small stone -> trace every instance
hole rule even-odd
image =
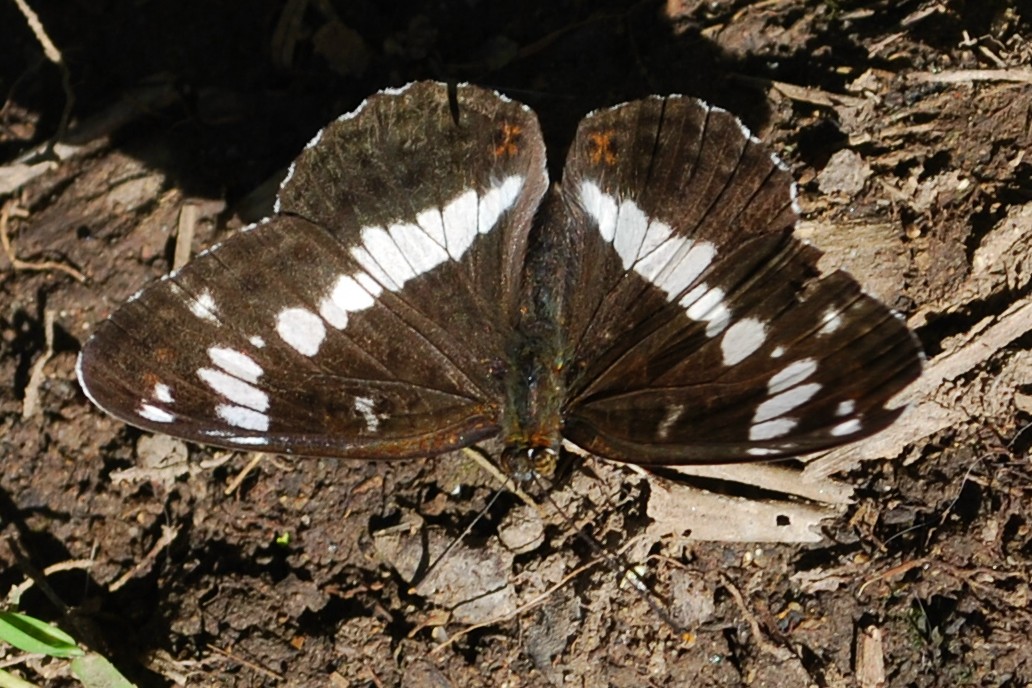
[[[821,192],[825,194],[841,194],[851,197],[859,193],[870,176],[872,172],[869,164],[856,152],[848,149],[844,149],[833,154],[824,169],[817,175],[818,185]]]
[[[521,554],[535,550],[544,543],[544,527],[541,517],[535,509],[525,505],[510,511],[499,527],[499,538],[501,542],[507,549],[516,554]]]
[[[670,585],[672,602],[671,609],[675,618],[683,627],[691,629],[697,628],[710,620],[715,613],[714,591],[699,574],[675,568],[671,571]]]
[[[375,550],[382,561],[393,568],[406,583],[411,583],[425,557],[425,550],[422,537],[419,532],[422,523],[407,523],[379,531],[373,534],[373,539]]]

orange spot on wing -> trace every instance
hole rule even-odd
[[[616,163],[617,159],[617,155],[613,149],[612,135],[612,131],[601,131],[597,132],[592,132],[589,136],[589,144],[590,148],[589,155],[592,163],[596,165],[603,164],[610,166]]]
[[[520,151],[520,142],[522,138],[522,126],[503,122],[498,133],[493,153],[497,157],[513,157]]]

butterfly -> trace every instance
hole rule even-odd
[[[137,293],[100,325],[81,351],[76,371],[84,392],[100,408],[131,425],[214,446],[309,456],[384,460],[438,455],[497,436],[509,474],[525,480],[553,461],[564,441],[602,458],[645,465],[734,462],[798,455],[853,441],[884,429],[902,413],[890,400],[921,374],[922,349],[901,318],[842,271],[820,272],[818,250],[792,237],[799,212],[790,171],[730,113],[684,96],[650,97],[588,114],[579,124],[558,183],[549,183],[541,126],[529,107],[477,86],[419,82],[378,93],[322,130],[296,158],[280,188],[275,212]]]

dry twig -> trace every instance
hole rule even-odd
[[[64,138],[75,99],[71,84],[70,72],[61,53],[47,34],[38,16],[27,4],[24,0],[14,0],[15,4],[24,16],[31,30],[42,47],[46,58],[57,66],[61,74],[62,88],[65,94],[65,102],[61,117],[55,134],[47,145],[47,153],[52,154],[55,143]]]
[[[18,270],[44,271],[53,270],[64,272],[81,283],[88,281],[84,275],[70,266],[54,261],[47,261],[31,262],[22,260],[17,257],[9,237],[9,219],[13,212],[13,201],[4,204],[0,211],[0,243],[13,269]]]
[[[266,455],[262,453],[254,453],[251,459],[242,471],[238,475],[234,477],[223,491],[223,494],[228,496],[236,491],[240,485],[265,457]]]
[[[161,535],[155,544],[137,564],[109,585],[108,588],[109,592],[115,592],[123,586],[130,580],[135,577],[143,570],[151,565],[160,552],[173,542],[178,533],[178,529],[166,526],[162,526],[162,530]]]
[[[777,646],[767,640],[755,616],[747,606],[741,593],[728,577],[721,575],[721,583],[731,594],[749,626],[759,648],[763,651],[781,661],[785,661],[795,656],[791,651],[786,648]]]
[[[923,82],[944,83],[958,83],[984,81],[989,81],[1027,83],[1032,83],[1032,67],[1013,68],[992,70],[984,69],[960,70],[939,73],[931,72],[919,72],[909,75],[910,79]]]
[[[285,680],[285,676],[268,668],[238,656],[213,644],[209,643],[207,647],[214,652],[243,666],[251,669],[277,681],[281,681]]]
[[[44,367],[53,355],[54,323],[55,316],[53,311],[48,308],[44,310],[44,325],[45,351],[33,364],[25,390],[23,402],[22,416],[24,420],[35,415],[39,410],[39,391],[44,379]]]

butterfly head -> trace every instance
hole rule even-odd
[[[551,478],[554,474],[557,461],[557,451],[550,446],[545,446],[529,444],[523,445],[518,444],[507,446],[501,456],[503,467],[507,474],[515,481],[519,483],[526,483],[536,478]]]

